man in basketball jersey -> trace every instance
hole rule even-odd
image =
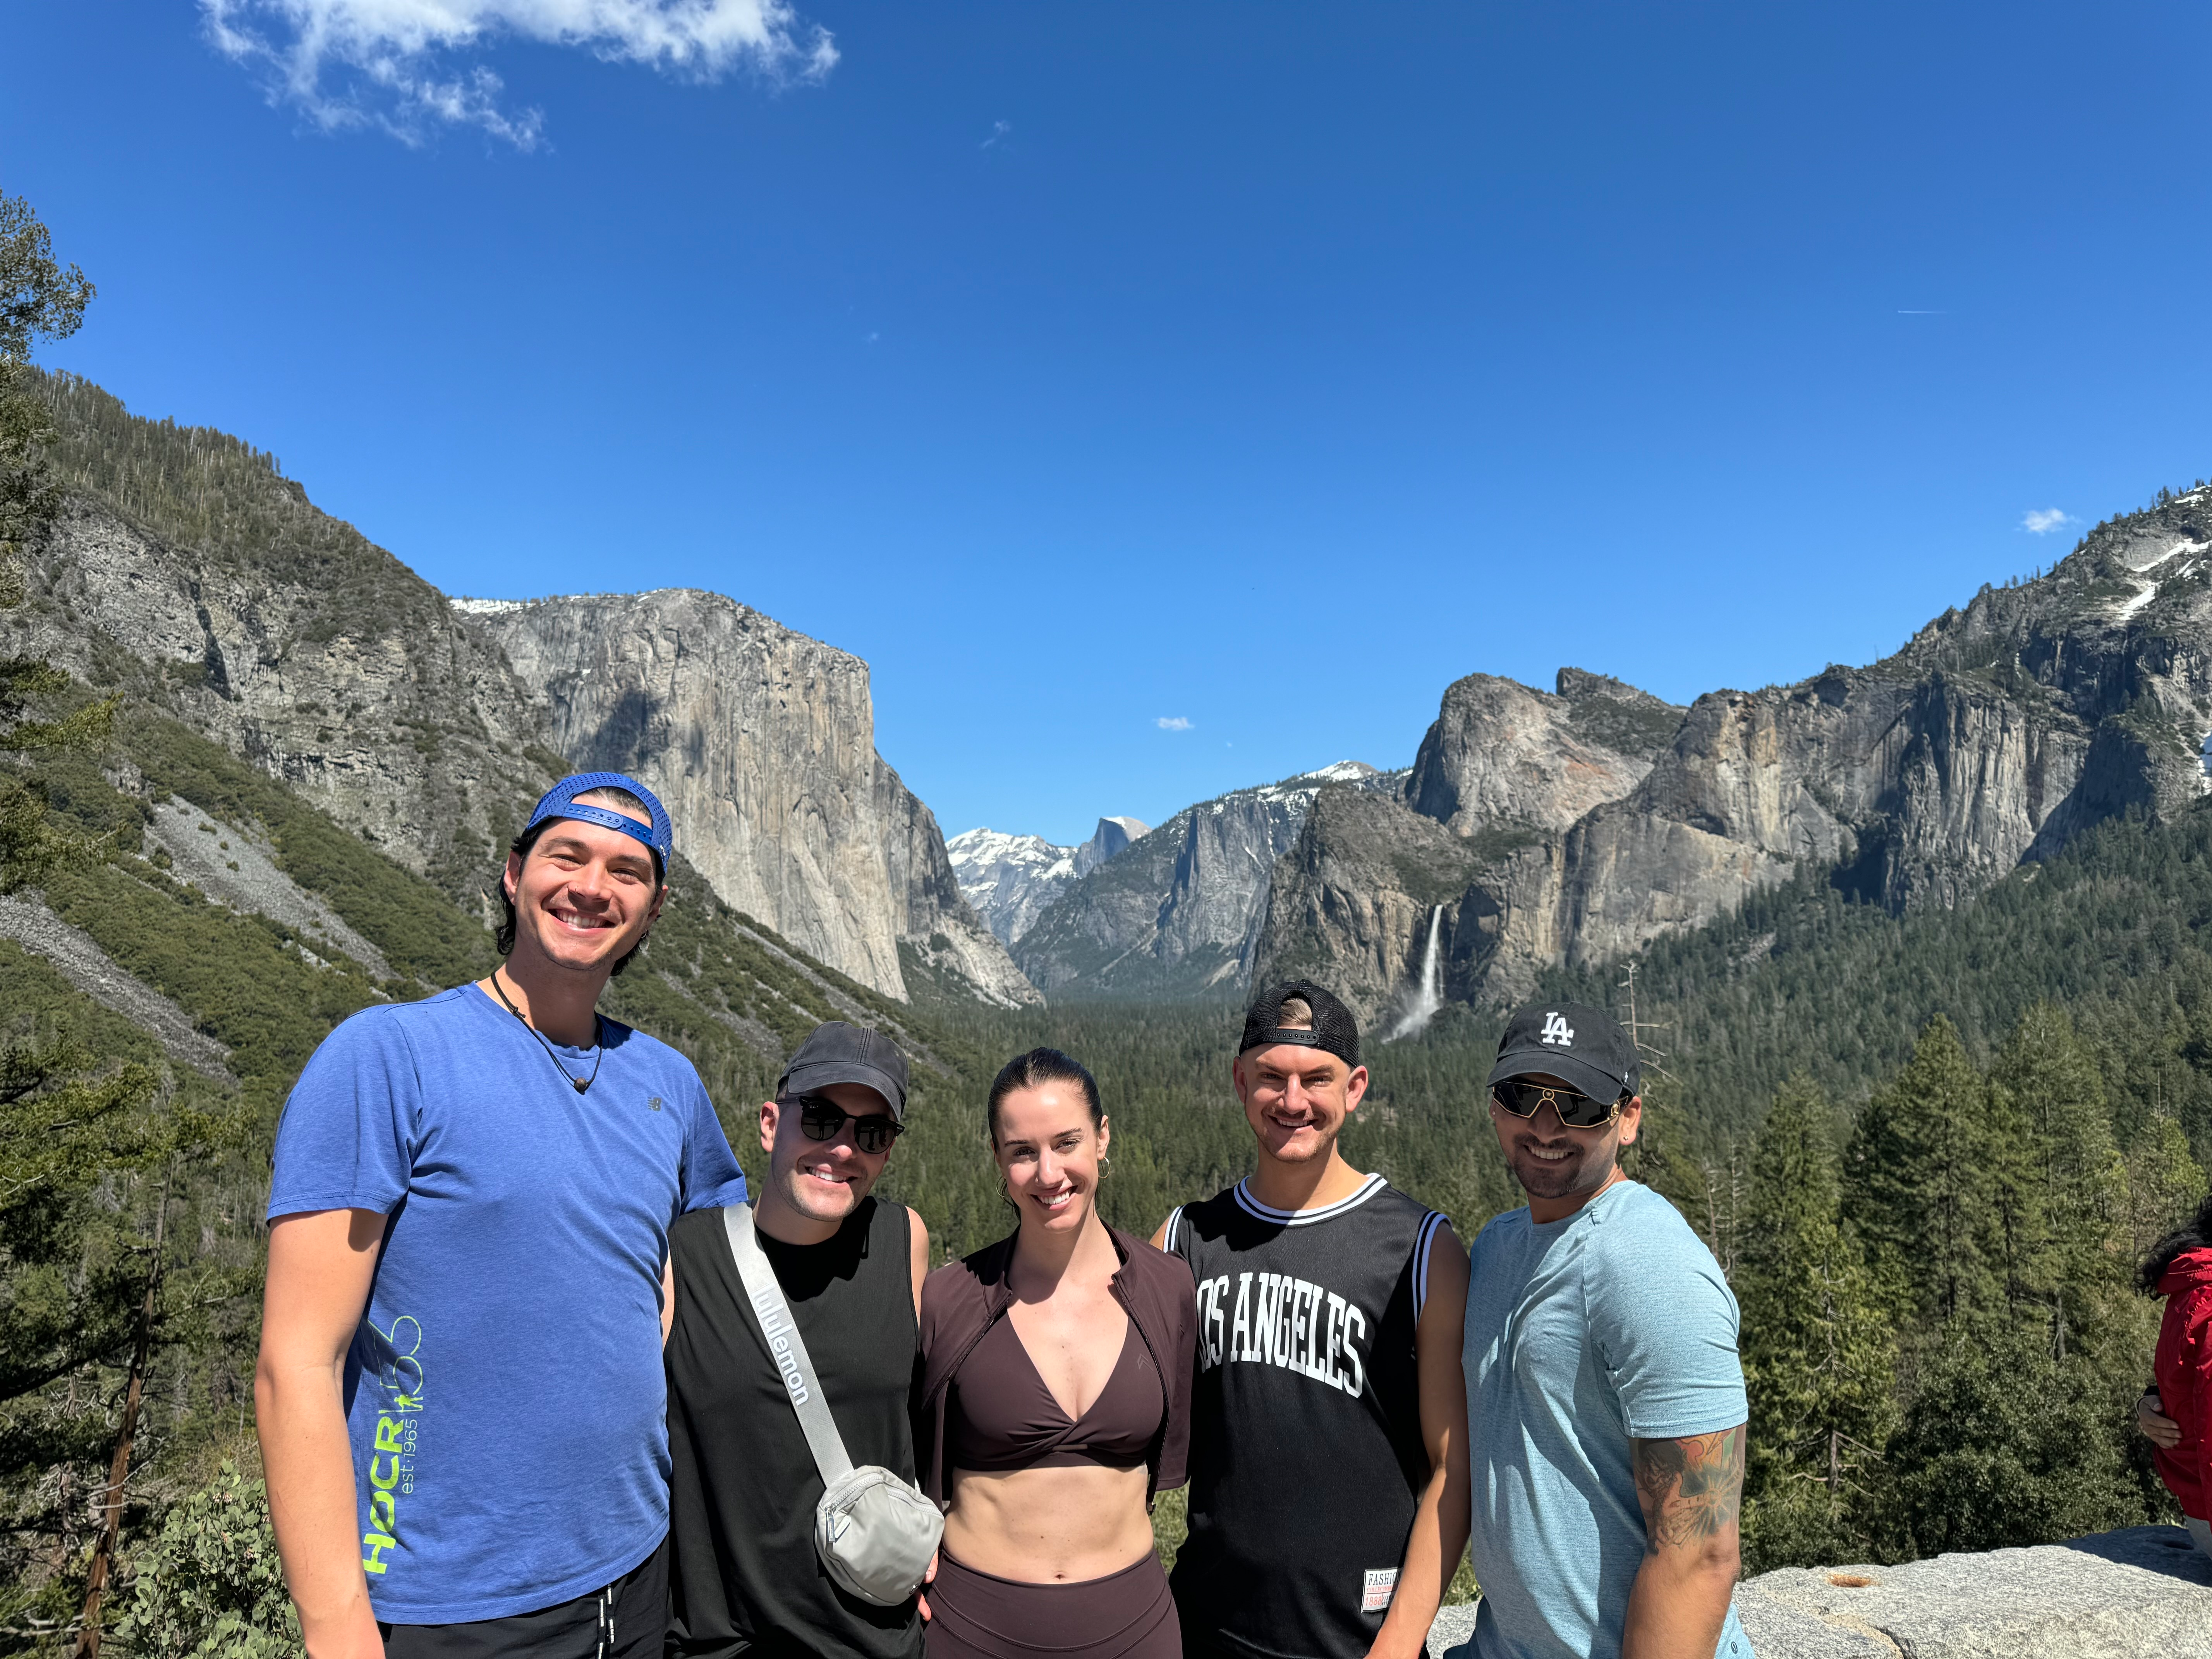
[[[1198,1335],[1190,1449],[1189,1531],[1171,1579],[1189,1659],[1415,1659],[1467,1540],[1466,1401],[1460,1361],[1468,1257],[1444,1218],[1343,1160],[1336,1138],[1368,1087],[1354,1017],[1328,990],[1304,979],[1269,986],[1251,1005],[1231,1075],[1258,1149],[1252,1175],[1211,1199],[1176,1209],[1153,1241],[1188,1262],[1197,1284]]]

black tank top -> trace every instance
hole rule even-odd
[[[677,1307],[666,1352],[671,1477],[671,1653],[713,1659],[740,1655],[782,1659],[830,1653],[864,1659],[920,1659],[924,1640],[916,1607],[876,1608],[837,1587],[821,1565],[811,1539],[813,1512],[824,1487],[732,1260],[720,1211],[709,1208],[679,1218],[670,1231]],[[908,1404],[917,1345],[906,1207],[866,1199],[830,1241],[797,1247],[759,1233],[854,1464],[884,1466],[911,1482],[915,1468]]]
[[[1321,1210],[1288,1213],[1258,1204],[1243,1183],[1170,1217],[1167,1247],[1190,1264],[1197,1285],[1197,1372],[1194,1389],[1188,1540],[1179,1552],[1172,1583],[1187,1633],[1236,1655],[1363,1659],[1381,1628],[1430,1466],[1420,1431],[1414,1337],[1431,1243],[1444,1219],[1374,1175],[1354,1196]]]
[[[1079,1419],[1071,1420],[1048,1389],[1009,1316],[1002,1316],[963,1361],[952,1382],[947,1426],[947,1466],[979,1473],[1092,1464],[1127,1469],[1143,1467],[1165,1413],[1165,1393],[1142,1337],[1131,1321],[1107,1385]]]

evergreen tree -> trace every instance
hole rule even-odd
[[[2059,1359],[2106,1322],[2113,1300],[2125,1294],[2127,1172],[2114,1139],[2100,1060],[2063,1012],[2045,1002],[2027,1010],[1996,1057],[1990,1079],[1993,1118],[2006,1142],[1998,1158],[2002,1200],[2014,1219],[2008,1231],[2008,1287],[2015,1314],[2030,1299],[2047,1309],[2053,1355]]]
[[[63,270],[52,258],[49,234],[26,202],[0,191],[0,608],[11,608],[23,601],[21,557],[44,532],[59,506],[44,452],[53,434],[42,402],[28,385],[32,349],[40,339],[60,339],[75,332],[94,289],[74,264]],[[95,748],[106,740],[115,702],[94,703],[60,720],[25,719],[31,701],[64,693],[69,677],[35,658],[0,658],[0,752],[22,756]],[[13,891],[70,858],[94,849],[55,828],[40,789],[19,775],[0,774],[0,895]]]
[[[2040,1330],[2013,1331],[1994,1325],[1978,1335],[1955,1329],[1931,1361],[1885,1459],[1892,1473],[1882,1514],[1882,1554],[1895,1559],[2044,1543],[2147,1522],[2153,1517],[2128,1461],[2125,1423],[2110,1380],[2079,1356],[2058,1363]]]
[[[1906,1315],[1935,1328],[1976,1318],[2002,1310],[2003,1243],[1996,1201],[1997,1145],[1988,1111],[1987,1091],[1949,1020],[1938,1014],[1926,1024],[1906,1065],[1875,1094],[1861,1116],[1848,1152],[1843,1214],[1863,1242],[1875,1277]]]
[[[40,339],[64,339],[75,332],[94,289],[77,267],[60,268],[52,258],[49,232],[24,200],[0,192],[0,604],[14,604],[21,597],[15,563],[55,510],[57,501],[43,453],[52,434],[41,403],[25,386],[33,346]]]
[[[1758,1569],[1862,1554],[1875,1464],[1894,1423],[1895,1338],[1856,1239],[1843,1225],[1834,1110],[1802,1073],[1784,1085],[1755,1143],[1741,1230],[1741,1263],[1735,1282],[1742,1312],[1742,1357],[1751,1405],[1746,1523],[1748,1548]]]
[[[1620,1161],[1624,1173],[1665,1196],[1684,1215],[1732,1279],[1735,1267],[1742,1182],[1740,1154],[1733,1143],[1713,1133],[1686,1109],[1680,1082],[1654,1068],[1644,1076],[1642,1094],[1644,1103],[1638,1139],[1624,1150]]]
[[[2207,1190],[2207,1176],[2191,1155],[2187,1136],[2171,1117],[2154,1113],[2142,1118],[2124,1162],[2127,1178],[2125,1229],[2128,1261],[2141,1261],[2155,1242],[2191,1214]]]
[[[17,1541],[52,1540],[49,1574],[21,1594],[57,1620],[83,1610],[93,1647],[100,1621],[97,1590],[111,1571],[136,1443],[137,1417],[151,1364],[166,1349],[196,1333],[198,1310],[249,1289],[246,1277],[193,1262],[165,1231],[180,1154],[206,1152],[243,1134],[245,1116],[235,1109],[211,1114],[166,1097],[161,1072],[143,1061],[120,1064],[63,1032],[0,1029],[0,1489],[9,1495],[7,1525]],[[22,603],[21,559],[44,532],[60,505],[44,452],[54,434],[28,375],[33,345],[74,333],[94,289],[80,270],[54,262],[46,230],[23,200],[0,194],[0,608]],[[44,661],[20,657],[0,661],[0,895],[105,857],[121,845],[118,834],[87,833],[57,818],[47,781],[33,766],[83,760],[106,745],[118,702],[89,702],[52,719],[30,718],[33,703],[70,696],[70,678]],[[165,1306],[162,1285],[172,1267],[180,1271]],[[97,1547],[82,1549],[89,1521]]]

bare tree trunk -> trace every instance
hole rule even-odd
[[[100,1644],[100,1607],[118,1540],[125,1483],[143,1395],[162,1270],[168,1182],[165,1176],[158,1208],[154,1243],[128,1379],[125,1404],[106,1492],[104,1520],[88,1575],[88,1593],[81,1619],[75,1659],[97,1659]]]

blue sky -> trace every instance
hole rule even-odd
[[[2212,246],[2201,82],[2212,26],[2202,6],[1721,6],[866,3],[695,0],[690,33],[664,0],[613,0],[621,33],[556,39],[580,0],[447,0],[483,32],[413,52],[428,0],[1,0],[0,188],[28,197],[101,290],[82,334],[49,354],[149,415],[221,426],[275,452],[312,494],[449,592],[503,596],[685,584],[720,589],[872,664],[880,749],[953,832],[980,823],[1078,840],[1102,811],[1158,819],[1194,799],[1349,757],[1405,764],[1451,678],[1480,668],[1545,685],[1562,662],[1618,674],[1679,701],[1881,656],[1946,604],[2063,555],[2083,525],[2029,533],[2031,511],[2094,520],[2212,471],[2205,308]],[[352,46],[322,60],[289,56],[289,14]]]

